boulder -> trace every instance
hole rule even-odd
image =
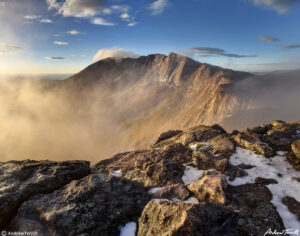
[[[271,145],[274,149],[279,150],[289,150],[290,148],[290,146],[293,140],[289,135],[282,131],[274,130],[270,130],[266,133],[268,134],[264,136],[264,140]]]
[[[197,197],[200,202],[204,202],[217,203],[224,204],[226,201],[225,190],[227,187],[227,183],[226,176],[221,174],[213,175],[207,175],[201,178],[200,180],[193,182],[186,187]]]
[[[214,156],[209,153],[205,151],[197,150],[199,151],[194,151],[192,157],[193,155],[193,161],[195,165],[196,165],[198,169],[205,169],[203,170],[211,169],[215,169],[223,172],[226,170],[228,162],[228,160],[226,157],[218,156]]]
[[[300,140],[296,140],[292,143],[291,148],[293,152],[297,159],[298,158],[300,161]]]
[[[209,149],[210,147],[209,152],[213,155],[220,155],[228,158],[234,153],[235,149],[235,145],[232,139],[229,135],[220,135],[208,140],[209,144],[210,144]]]
[[[272,157],[274,154],[274,150],[266,143],[262,142],[256,134],[252,133],[245,131],[247,132],[242,132],[238,134],[233,136],[233,137],[237,144],[245,148],[253,151],[257,153],[258,154],[263,155],[266,157]]]
[[[148,195],[144,188],[141,184],[123,179],[100,174],[92,174],[80,180],[75,180],[62,188],[50,194],[38,195],[23,203],[20,207],[17,215],[12,221],[10,225],[10,230],[15,231],[25,230],[29,221],[41,231],[46,232],[45,236],[50,235],[107,235],[119,235],[119,227],[131,221],[137,221],[149,199]]]
[[[299,202],[295,199],[291,197],[287,196],[282,199],[282,203],[286,205],[287,206],[289,211],[294,214],[297,215],[297,216],[300,222],[300,202]]]
[[[165,201],[153,202],[155,201],[150,201],[145,208],[139,220],[139,225],[138,236],[146,236],[169,235],[167,236],[184,235],[195,236],[214,235],[218,236],[225,235],[238,235],[233,226],[233,219],[236,214],[233,212],[221,206],[212,204],[207,204],[203,205],[199,204],[185,204],[180,202],[172,203]]]
[[[190,195],[189,191],[185,188],[184,184],[179,184],[175,185],[172,185],[163,187],[154,194],[153,197],[156,198],[170,199],[177,198],[183,201],[187,199]]]
[[[160,135],[155,143],[156,144],[162,141],[173,137],[183,132],[184,131],[178,130],[170,130],[168,131],[160,134]]]
[[[0,163],[0,229],[7,225],[17,212],[19,205],[29,198],[40,193],[49,193],[61,187],[75,179],[79,179],[89,174],[90,172],[89,162],[85,161],[66,161],[62,162],[46,161],[36,161],[27,160],[23,161],[11,161],[4,163]]]

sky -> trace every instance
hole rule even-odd
[[[65,74],[71,74],[76,73],[92,63],[107,57],[136,57],[156,53],[166,54],[173,52],[188,56],[199,61],[237,70],[251,71],[255,72],[293,69],[300,68],[300,0],[167,0],[0,0],[0,74],[20,75]]]

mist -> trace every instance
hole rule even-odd
[[[80,94],[80,98],[71,96],[66,92],[50,89],[49,85],[46,81],[40,80],[23,79],[23,80],[2,79],[0,83],[0,161],[31,159],[42,160],[40,159],[63,160],[85,159],[94,162],[106,158],[115,151],[119,151],[118,147],[112,147],[109,140],[113,137],[117,137],[118,129],[114,120],[117,115],[111,113],[111,109],[98,97],[101,92],[98,87],[96,92],[90,91]]]
[[[236,129],[241,129],[264,123],[269,123],[275,120],[293,121],[300,119],[300,98],[299,94],[300,88],[300,70],[295,70],[291,71],[279,71],[250,77],[235,84],[233,88],[233,91],[237,96],[240,101],[246,102],[252,106],[252,109],[243,110],[239,110],[232,114],[232,117],[224,121],[224,124]]]

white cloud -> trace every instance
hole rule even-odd
[[[121,19],[124,20],[129,21],[130,17],[131,16],[127,13],[122,13],[120,16]]]
[[[50,60],[61,60],[65,58],[61,57],[45,57],[45,59]]]
[[[112,47],[114,48],[106,49],[100,49],[94,56],[94,61],[98,61],[107,58],[112,57],[117,59],[124,58],[136,58],[140,55],[138,55],[132,52],[124,50],[124,49],[116,47]]]
[[[5,7],[7,3],[8,2],[0,2],[0,7]]]
[[[94,17],[91,21],[92,24],[99,25],[110,26],[114,26],[115,24],[104,19],[99,17],[95,18]]]
[[[58,2],[57,0],[47,0],[49,10],[54,9],[55,9],[59,12],[57,13],[67,17],[92,17],[98,14],[103,7],[105,6],[106,2],[105,0],[66,0],[62,2]]]
[[[66,34],[75,35],[84,34],[84,33],[77,30],[71,30],[66,32],[68,33]]]
[[[53,23],[53,21],[49,19],[41,19],[40,22],[43,23]]]
[[[131,22],[127,24],[129,25],[127,26],[132,27],[138,24],[137,22]]]
[[[54,41],[53,43],[57,45],[68,45],[68,42]]]
[[[163,13],[163,12],[169,4],[168,0],[156,0],[156,1],[149,5],[148,8],[152,13],[150,14],[155,15],[159,15]]]
[[[261,5],[266,7],[271,8],[275,10],[280,13],[285,13],[290,10],[290,9],[293,5],[298,4],[300,3],[300,0],[253,0],[255,5]]]
[[[33,20],[41,18],[41,16],[39,15],[27,15],[23,17],[28,20]]]

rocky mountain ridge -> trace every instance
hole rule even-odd
[[[40,235],[119,235],[127,231],[126,235],[160,235],[264,235],[269,229],[281,232],[286,229],[299,229],[300,223],[300,121],[292,122],[275,121],[271,124],[266,124],[241,131],[236,130],[229,134],[219,125],[208,126],[200,125],[183,131],[177,130],[162,133],[154,144],[147,149],[118,154],[109,159],[103,160],[90,167],[87,161],[66,161],[62,162],[44,161],[12,161],[0,163],[0,228],[9,232],[36,232]]]

